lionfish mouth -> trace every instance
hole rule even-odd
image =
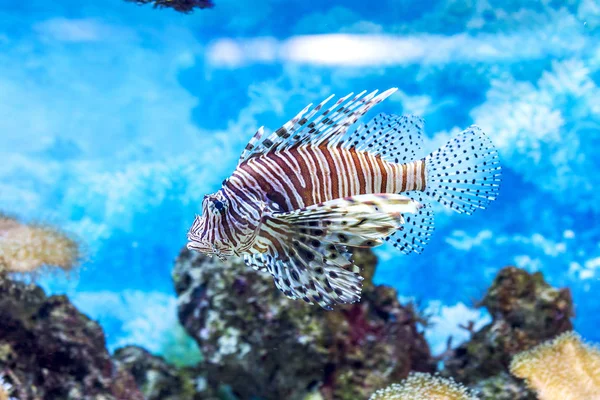
[[[196,241],[190,240],[188,242],[186,247],[190,250],[193,250],[204,253],[212,252],[212,249],[204,244]]]
[[[228,250],[224,249],[218,249],[215,245],[205,242],[197,241],[190,239],[186,246],[190,250],[192,250],[200,252],[211,257],[216,255],[221,261],[225,261],[227,256],[231,256],[232,252]]]

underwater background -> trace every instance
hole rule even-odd
[[[470,334],[458,326],[475,320],[478,327],[492,320],[486,310],[475,306],[502,266],[514,265],[530,272],[541,271],[549,285],[570,288],[575,306],[574,328],[587,340],[600,343],[600,157],[600,3],[596,0],[434,0],[420,1],[398,0],[332,2],[215,0],[214,7],[185,13],[115,0],[102,2],[61,0],[0,1],[0,210],[25,220],[53,224],[76,236],[85,249],[85,261],[76,272],[47,274],[35,279],[49,294],[65,293],[78,309],[101,324],[110,350],[132,343],[179,362],[192,362],[201,356],[178,324],[177,299],[170,274],[204,194],[214,192],[234,169],[242,149],[259,126],[276,129],[309,103],[317,103],[329,95],[397,87],[400,91],[370,113],[416,114],[425,118],[426,149],[433,152],[453,134],[474,123],[480,125],[499,150],[504,177],[499,197],[487,210],[468,217],[436,208],[436,230],[424,254],[405,256],[388,245],[375,249],[379,262],[373,282],[394,287],[402,301],[414,300],[432,316],[425,334],[434,355],[444,352],[449,335],[457,345]]]

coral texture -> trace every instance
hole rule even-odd
[[[23,273],[31,273],[46,265],[58,267],[64,270],[71,270],[79,260],[80,252],[78,244],[66,235],[54,228],[42,225],[24,224],[13,218],[0,214],[0,271]]]
[[[473,334],[471,340],[459,346],[445,362],[445,372],[462,383],[470,384],[506,371],[512,357],[519,352],[526,350],[561,333],[572,329],[573,306],[570,291],[566,289],[555,289],[545,282],[542,273],[530,274],[523,270],[513,267],[506,267],[499,272],[480,304],[487,308],[492,318],[492,322]]]
[[[225,263],[184,249],[177,260],[173,275],[176,291],[179,296],[179,318],[189,334],[196,339],[205,358],[204,363],[211,384],[221,383],[230,385],[234,393],[242,399],[259,398],[266,399],[301,399],[316,389],[324,399],[349,399],[366,398],[376,390],[406,377],[411,370],[430,372],[434,367],[426,341],[416,325],[419,316],[413,309],[399,304],[395,290],[385,286],[374,286],[371,281],[377,258],[369,251],[355,252],[354,256],[365,277],[363,297],[360,303],[341,307],[332,312],[285,298],[274,286],[271,277],[254,271],[235,258]]]
[[[412,373],[400,384],[394,384],[384,389],[379,390],[370,397],[370,400],[475,400],[478,398],[461,384],[457,383],[450,379],[443,378],[424,373]]]
[[[105,346],[104,333],[98,324],[79,312],[64,295],[47,297],[39,287],[26,285],[6,279],[0,281],[0,368],[4,376],[4,381],[12,387],[11,395],[23,400],[54,399],[101,400],[143,400],[143,396],[139,391],[133,378],[128,372],[116,368]]]
[[[541,400],[600,400],[600,349],[586,344],[582,342],[580,336],[572,332],[567,332],[554,339],[537,346],[527,351],[517,354],[511,362],[510,369],[515,376],[526,380],[529,386],[536,390]]]
[[[452,377],[460,382],[478,390],[484,399],[534,400],[536,396],[526,388],[524,384],[507,372],[512,357],[516,354],[572,329],[573,305],[569,289],[555,289],[545,282],[542,273],[531,274],[515,267],[504,267],[497,275],[480,304],[486,307],[492,317],[492,322],[473,334],[470,340],[460,345],[445,357],[443,375]]]
[[[177,368],[169,364],[162,358],[151,354],[144,349],[136,346],[128,346],[116,350],[113,357],[119,367],[128,371],[134,378],[146,400],[172,400],[185,399],[212,400],[217,398],[208,385],[206,379],[200,375],[198,369],[188,368]]]

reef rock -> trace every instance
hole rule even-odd
[[[569,289],[555,289],[545,282],[541,273],[531,274],[515,267],[506,267],[499,272],[480,304],[487,308],[492,317],[492,322],[473,334],[471,339],[454,350],[444,362],[445,368],[442,373],[479,390],[483,398],[524,400],[536,398],[534,394],[526,389],[524,383],[508,374],[508,368],[512,358],[516,354],[529,349],[564,332],[572,330],[573,304]]]
[[[115,351],[113,358],[119,367],[127,371],[134,377],[135,381],[140,388],[146,400],[178,400],[182,399],[197,400],[216,400],[216,396],[208,385],[206,380],[196,368],[178,368],[168,363],[161,357],[153,355],[144,349],[136,346],[126,346]]]
[[[175,288],[179,298],[179,319],[186,330],[197,342],[205,358],[203,364],[211,385],[225,384],[230,386],[234,394],[241,399],[303,399],[309,396],[325,399],[353,399],[366,398],[376,390],[407,377],[410,371],[432,372],[435,368],[427,343],[417,327],[418,315],[413,308],[400,305],[395,290],[385,286],[374,286],[371,281],[377,258],[369,251],[355,252],[354,259],[363,270],[364,282],[363,297],[360,303],[338,307],[333,311],[325,311],[319,307],[288,299],[276,289],[271,277],[248,268],[237,258],[225,263],[184,249],[178,258],[173,273]]]
[[[144,400],[143,396],[138,389],[132,376],[126,371],[116,367],[106,349],[104,333],[98,324],[79,312],[64,295],[47,297],[39,287],[10,280],[4,276],[0,276],[0,377],[7,396],[22,400],[54,399],[101,400]]]

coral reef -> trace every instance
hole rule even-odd
[[[369,400],[476,400],[477,397],[462,385],[457,383],[450,379],[443,378],[424,373],[412,373],[400,384],[394,384],[373,394]]]
[[[470,340],[453,350],[444,361],[444,375],[453,377],[464,384],[475,387],[484,394],[484,398],[499,398],[499,393],[506,393],[506,387],[516,394],[510,399],[535,399],[533,395],[527,391],[519,381],[507,374],[511,358],[516,354],[572,329],[573,306],[570,291],[566,289],[555,289],[545,282],[541,273],[530,274],[523,270],[513,267],[506,267],[499,272],[480,304],[487,308],[492,318],[492,322],[473,334]]]
[[[22,400],[55,399],[66,399],[143,400],[143,396],[138,389],[133,378],[127,371],[119,369],[115,366],[105,346],[104,333],[98,324],[79,312],[64,295],[47,297],[39,287],[5,279],[0,281],[0,369],[3,375],[4,387],[11,387],[10,395]]]
[[[177,11],[185,13],[191,12],[196,8],[202,9],[214,7],[214,3],[210,0],[125,0],[130,2],[134,2],[138,4],[145,4],[152,3],[155,8],[172,8]]]
[[[486,378],[472,384],[469,387],[479,394],[480,398],[486,400],[538,400],[538,399],[534,392],[530,391],[522,381],[509,374],[508,372],[503,371],[489,378]]]
[[[80,252],[78,243],[55,228],[41,225],[20,223],[17,219],[0,214],[0,272],[25,273],[33,273],[45,266],[54,266],[66,271],[70,270],[78,263],[80,256]]]
[[[416,323],[427,324],[413,307],[400,305],[395,290],[372,282],[377,260],[371,250],[356,250],[353,256],[365,275],[363,301],[330,312],[285,298],[272,284],[271,278],[246,267],[240,260],[232,259],[226,263],[183,249],[172,272],[178,299],[179,319],[205,355],[197,366],[175,366],[139,347],[129,346],[118,349],[112,359],[106,350],[104,335],[99,325],[78,312],[65,296],[46,296],[39,287],[6,279],[0,282],[0,400],[53,398],[95,400],[180,399],[201,400],[234,399],[346,400],[369,397],[373,400],[402,399],[454,400],[478,398],[500,400],[536,400],[536,396],[522,381],[508,373],[508,369],[538,391],[543,400],[566,399],[594,399],[600,384],[600,351],[584,344],[571,330],[572,303],[569,290],[551,288],[539,273],[531,274],[515,267],[506,267],[499,272],[481,303],[492,314],[492,322],[473,334],[471,339],[445,355],[442,376],[433,376],[425,372],[435,372],[435,361]]]
[[[164,400],[191,399],[206,400],[217,399],[216,395],[208,385],[206,380],[200,373],[198,369],[188,368],[176,368],[169,364],[162,358],[151,354],[144,349],[136,346],[128,346],[115,351],[113,358],[119,367],[128,371],[134,378],[146,400]]]
[[[577,400],[581,399],[594,400],[600,400],[600,349],[583,343],[578,335],[573,332],[567,332],[551,340],[524,352],[517,354],[511,362],[510,369],[515,376],[526,380],[529,386],[536,390],[541,400]]]
[[[245,266],[241,260],[232,259],[226,263],[184,249],[178,257],[173,273],[175,288],[179,298],[179,316],[182,324],[190,335],[196,339],[205,358],[203,364],[211,385],[222,383],[230,386],[234,394],[243,399],[302,399],[311,393],[324,399],[349,399],[366,398],[376,390],[403,379],[412,371],[432,372],[435,368],[426,341],[417,328],[418,314],[413,308],[400,305],[395,290],[389,287],[372,285],[372,278],[377,260],[371,251],[357,251],[353,254],[357,264],[363,268],[364,284],[363,297],[360,303],[341,307],[332,312],[287,299],[274,286],[271,277],[257,272]]]
[[[4,376],[0,374],[0,400],[15,400],[15,398],[11,396],[12,391],[13,393],[13,388],[11,384],[5,381]]]

